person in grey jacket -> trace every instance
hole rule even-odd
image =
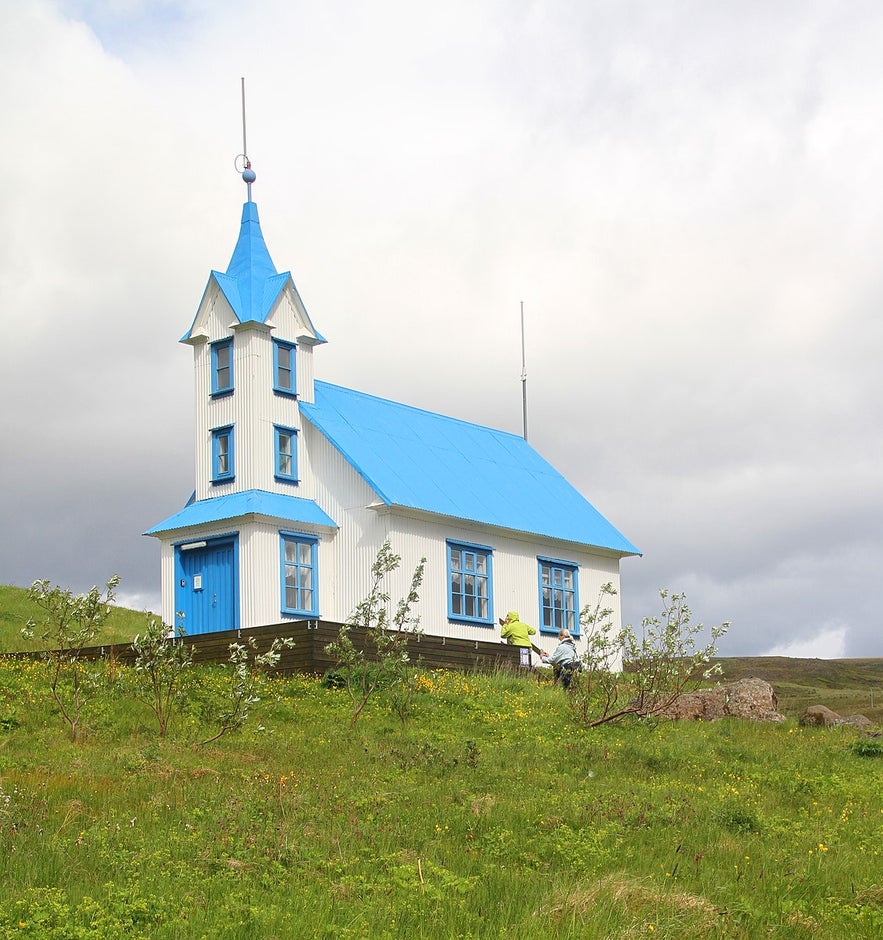
[[[560,678],[565,689],[569,688],[573,674],[580,667],[579,655],[572,637],[566,629],[561,629],[559,633],[559,643],[551,656],[545,657],[544,661],[552,665],[554,675],[556,680]]]

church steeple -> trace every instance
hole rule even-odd
[[[281,297],[287,288],[300,320],[300,327],[293,339],[313,345],[326,342],[313,325],[296,289],[290,271],[278,273],[262,234],[257,204],[252,200],[252,188],[256,175],[249,161],[243,157],[245,167],[241,176],[248,186],[247,200],[243,206],[239,235],[225,273],[212,269],[203,300],[192,325],[181,341],[187,343],[198,339],[200,334],[199,325],[213,285],[220,291],[232,310],[239,324],[257,323],[264,324],[273,316]]]

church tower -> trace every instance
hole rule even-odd
[[[181,627],[189,634],[241,628],[280,621],[280,611],[302,619],[315,614],[317,538],[337,528],[316,503],[302,472],[300,404],[314,401],[313,349],[325,341],[313,325],[289,272],[278,273],[263,238],[257,207],[250,192],[256,176],[248,161],[241,176],[248,187],[238,238],[225,273],[212,270],[191,327],[180,341],[193,349],[195,409],[195,488],[188,506],[146,533],[162,539],[162,614],[164,622]],[[291,533],[283,542],[280,559],[280,533]],[[280,563],[283,575],[280,601]]]

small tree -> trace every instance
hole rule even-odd
[[[392,552],[389,539],[380,548],[371,569],[372,583],[368,596],[358,604],[346,623],[341,626],[337,639],[326,646],[326,651],[335,661],[353,706],[350,727],[354,726],[367,703],[380,685],[393,688],[407,683],[407,670],[410,660],[406,648],[409,638],[419,634],[419,616],[412,616],[412,608],[418,601],[426,561],[423,557],[413,573],[408,595],[398,601],[394,615],[389,614],[390,595],[383,588],[386,576],[399,568],[401,558]],[[350,634],[353,627],[363,627],[366,632],[366,642],[374,647],[370,661],[363,650],[356,649]],[[410,709],[411,697],[394,696],[394,704],[400,717],[404,722]]]
[[[293,638],[275,638],[267,652],[261,654],[256,652],[257,644],[253,637],[247,637],[247,643],[230,643],[228,663],[231,668],[231,680],[226,707],[219,714],[220,726],[218,732],[201,742],[200,747],[213,742],[228,732],[240,729],[248,719],[251,707],[259,701],[259,678],[261,674],[271,671],[278,663],[283,649],[290,648],[296,644]],[[254,654],[252,663],[249,658],[250,651]]]
[[[132,643],[135,654],[134,671],[136,679],[136,697],[147,704],[154,713],[158,722],[160,736],[165,738],[176,705],[180,699],[182,691],[182,682],[193,661],[193,648],[184,644],[184,627],[177,628],[174,637],[169,636],[170,628],[156,618],[148,614],[145,632],[137,634]]]
[[[696,647],[697,636],[704,630],[703,624],[692,624],[692,615],[684,594],[673,594],[661,589],[662,615],[643,618],[640,638],[630,625],[616,632],[612,625],[612,609],[603,605],[608,597],[617,593],[610,583],[602,587],[597,604],[582,611],[581,616],[588,647],[581,661],[582,670],[575,675],[570,687],[568,700],[574,720],[589,728],[630,716],[645,718],[665,711],[693,686],[721,672],[719,664],[708,665],[717,652],[716,643],[727,631],[729,622],[711,628],[709,642],[701,648]],[[617,668],[621,658],[623,669]]]
[[[49,670],[50,690],[69,732],[71,741],[75,741],[79,735],[82,709],[90,684],[91,673],[82,656],[84,648],[96,644],[103,626],[111,612],[115,589],[121,580],[115,574],[107,582],[103,592],[95,585],[85,594],[74,595],[71,590],[51,585],[48,580],[36,580],[27,591],[28,598],[45,612],[41,637],[50,647],[44,654]],[[22,632],[27,638],[33,638],[38,625],[32,618]]]

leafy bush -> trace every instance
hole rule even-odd
[[[85,594],[75,595],[68,589],[50,585],[48,580],[36,580],[28,591],[28,598],[45,612],[42,637],[51,647],[44,655],[48,668],[51,693],[67,727],[72,742],[78,738],[83,705],[94,686],[93,676],[94,671],[82,657],[83,648],[95,644],[110,613],[115,589],[121,580],[115,574],[107,581],[104,593],[95,585]],[[31,619],[22,632],[28,638],[32,638],[38,625]]]
[[[415,687],[409,676],[408,669],[410,661],[406,648],[409,639],[419,633],[419,617],[412,615],[412,609],[419,599],[418,591],[422,582],[426,558],[422,559],[413,574],[408,595],[397,602],[395,614],[391,616],[388,608],[391,598],[383,587],[386,577],[398,568],[402,558],[392,552],[388,539],[379,550],[371,571],[372,583],[368,596],[358,604],[346,623],[341,626],[337,639],[326,646],[326,651],[336,662],[335,673],[341,677],[352,704],[350,727],[354,726],[369,700],[379,687],[385,686],[390,694],[391,704],[403,723],[410,714]],[[363,650],[356,649],[351,636],[352,627],[361,627],[365,629],[368,642],[373,646],[373,656],[370,661]]]
[[[864,757],[876,757],[883,756],[883,739],[866,737],[853,741],[849,746],[850,751],[857,756]]]
[[[182,681],[193,660],[193,648],[184,644],[182,627],[173,638],[169,636],[169,628],[158,619],[148,615],[145,631],[135,636],[132,644],[136,655],[134,670],[137,697],[148,705],[154,713],[158,723],[160,736],[165,737],[176,705],[182,693]]]
[[[630,716],[647,718],[665,711],[690,688],[700,681],[720,672],[720,664],[709,665],[716,652],[716,641],[729,629],[727,622],[711,629],[711,641],[697,650],[696,639],[704,629],[703,623],[694,624],[684,594],[671,594],[666,590],[659,591],[663,607],[661,615],[643,618],[640,637],[630,624],[615,632],[612,622],[613,609],[603,606],[607,597],[617,594],[611,583],[602,586],[595,608],[585,607],[580,618],[588,648],[581,660],[581,669],[575,673],[570,685],[568,699],[573,720],[585,727],[595,727]]]

